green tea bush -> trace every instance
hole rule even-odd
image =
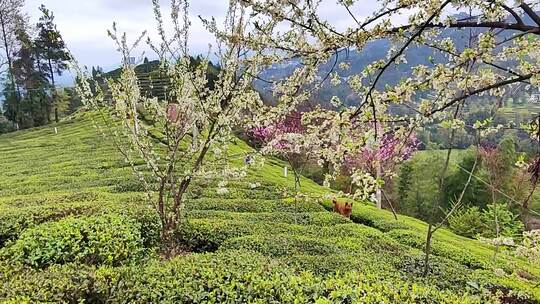
[[[100,194],[96,192],[92,191],[80,191],[76,192],[55,192],[44,194],[43,193],[36,195],[25,196],[5,197],[0,198],[0,207],[7,207],[5,208],[14,207],[21,208],[39,205],[61,204],[77,202],[85,202],[96,201],[100,199]]]
[[[7,301],[13,303],[80,303],[83,301],[90,303],[103,303],[104,297],[101,290],[98,290],[95,285],[97,280],[93,267],[79,264],[53,265],[45,270],[36,270],[32,268],[9,262],[0,262],[0,298],[0,302]]]
[[[119,181],[115,181],[112,187],[113,192],[141,192],[145,191],[144,184],[140,181],[134,177],[130,178],[129,178]]]
[[[325,303],[428,303],[498,303],[493,297],[487,296],[472,296],[467,292],[462,292],[460,296],[445,290],[441,291],[425,285],[404,283],[399,280],[391,280],[379,281],[377,275],[352,272],[330,278],[324,281],[327,287],[325,296],[317,299],[316,303],[320,304]]]
[[[104,267],[97,268],[71,264],[53,266],[43,271],[29,269],[22,271],[21,267],[0,263],[0,277],[3,283],[0,287],[0,299],[7,300],[26,299],[30,302],[99,303],[458,303],[462,304],[475,303],[493,303],[489,296],[475,296],[465,292],[457,294],[419,284],[406,283],[398,278],[389,277],[382,280],[377,273],[350,272],[337,274],[326,278],[285,266],[279,262],[251,251],[230,251],[213,254],[195,254],[163,262],[155,261],[144,266]]]
[[[287,234],[278,234],[271,236],[263,236],[253,235],[230,239],[224,242],[220,248],[220,250],[230,250],[234,249],[241,250],[253,250],[268,256],[286,256],[292,254],[301,254],[324,255],[341,253],[345,252],[335,245],[335,241],[327,239],[321,239],[303,236],[294,236]]]
[[[490,263],[489,261],[472,254],[465,249],[459,248],[449,244],[433,240],[432,243],[432,254],[450,259],[468,267],[475,268],[480,268],[484,269],[489,267]],[[402,244],[421,250],[424,250],[425,246],[425,235],[419,232],[410,230],[395,229],[387,233],[387,234]]]
[[[178,228],[175,234],[177,242],[190,251],[200,252],[207,251],[215,251],[226,239],[252,234],[254,231],[253,227],[247,222],[228,220],[213,221],[204,219],[192,219],[187,223]],[[265,224],[261,223],[260,227],[265,227],[268,229],[274,228],[269,224]]]
[[[16,207],[0,208],[0,247],[3,247],[8,241],[15,240],[24,230],[48,221],[53,221],[71,215],[83,215],[96,213],[101,207],[93,202],[77,202],[75,203],[62,203],[51,205],[38,205],[22,207]]]
[[[205,187],[200,189],[195,188],[190,190],[190,198],[198,198],[202,197],[206,198],[225,199],[246,199],[269,200],[278,199],[282,198],[282,193],[273,191],[268,191],[268,189],[261,188],[249,189],[229,187],[226,187],[227,193],[217,193],[217,187]]]
[[[176,237],[179,243],[191,250],[199,252],[202,251],[214,251],[218,249],[222,243],[229,239],[245,236],[253,235],[258,236],[272,236],[278,234],[288,234],[292,236],[307,236],[319,238],[345,238],[354,239],[349,245],[356,249],[360,246],[365,244],[368,249],[390,250],[394,251],[399,249],[399,244],[376,229],[357,224],[350,223],[346,224],[337,224],[325,226],[313,225],[300,225],[278,222],[266,221],[256,222],[237,219],[190,219],[188,224],[182,226],[176,233]]]
[[[351,219],[353,222],[376,228],[384,232],[386,232],[395,229],[407,229],[411,227],[402,221],[396,220],[393,217],[390,213],[386,214],[388,212],[379,210],[372,206],[357,202],[353,206],[352,214],[351,215]],[[331,201],[325,201],[321,204],[328,210],[332,210],[332,205]]]
[[[357,208],[355,207],[351,216],[351,220],[354,222],[363,224],[372,227],[376,228],[384,232],[390,231],[394,229],[408,229],[409,227],[406,223],[390,218],[383,217],[377,210],[371,210],[367,208]]]
[[[41,268],[56,264],[63,264],[73,262],[88,264],[96,264],[119,265],[140,258],[144,250],[140,224],[129,218],[116,215],[103,215],[105,216],[73,218],[69,217],[56,222],[48,222],[27,230],[10,246],[3,249],[2,256],[15,263],[20,263],[34,267]]]
[[[160,222],[157,214],[153,208],[140,202],[112,202],[105,200],[65,202],[61,200],[56,203],[48,203],[18,207],[17,204],[0,207],[0,248],[10,241],[16,240],[25,230],[49,221],[55,221],[70,216],[86,216],[104,214],[120,214],[131,218],[140,223],[142,236],[144,240],[145,247],[155,247],[159,241]]]
[[[408,251],[410,249],[401,245],[394,240],[386,236],[369,233],[356,233],[353,235],[339,236],[337,246],[342,249],[351,252],[371,252],[377,255],[383,255],[387,253],[402,254]]]
[[[380,255],[395,253],[401,253],[407,249],[378,231],[374,231],[370,229],[347,229],[349,225],[338,225],[334,226],[321,227],[313,226],[299,227],[291,226],[287,229],[257,229],[256,233],[236,238],[229,238],[220,246],[220,250],[237,249],[248,249],[257,251],[267,255],[278,256],[290,254],[299,254],[326,255],[340,253],[370,253]]]
[[[295,254],[278,257],[279,261],[286,265],[295,269],[301,269],[305,271],[310,271],[316,275],[325,277],[332,276],[338,273],[346,273],[352,271],[357,271],[363,273],[378,273],[381,277],[390,278],[398,278],[401,274],[395,266],[398,262],[393,260],[400,260],[400,256],[390,253],[384,256],[373,254],[373,252],[363,252],[361,253],[342,253],[334,254],[314,255],[307,253]]]
[[[422,283],[442,289],[449,289],[458,292],[462,292],[471,288],[471,285],[480,285],[479,281],[474,278],[474,271],[466,266],[448,258],[435,255],[431,256],[430,261],[430,265],[428,275],[424,277],[424,260],[425,256],[422,252],[418,251],[413,253],[409,253],[401,256],[401,258],[393,260],[394,266],[402,276],[413,278],[413,281]]]
[[[206,218],[232,220],[246,221],[255,223],[264,222],[278,222],[302,225],[311,225],[328,226],[340,224],[350,223],[350,220],[336,213],[330,213],[325,211],[321,212],[301,212],[297,213],[291,212],[277,212],[241,213],[222,211],[205,210],[201,211],[193,211],[188,214],[189,218],[195,218],[202,219]]]
[[[205,251],[216,251],[226,240],[238,237],[252,235],[258,235],[262,236],[271,235],[282,233],[289,233],[295,235],[312,235],[323,230],[320,226],[306,225],[298,225],[276,222],[264,222],[256,223],[247,221],[237,220],[196,219],[190,219],[188,223],[179,228],[176,232],[176,238],[178,242],[190,250],[198,252]]]
[[[117,214],[128,218],[136,222],[139,226],[144,248],[151,248],[160,246],[160,240],[161,222],[159,216],[153,207],[148,205],[139,203],[134,205],[126,204],[117,204],[104,211],[104,214]]]
[[[239,189],[251,191],[253,190],[262,191],[273,193],[277,195],[281,193],[281,188],[274,184],[266,182],[262,180],[255,185],[257,186],[251,186],[254,184],[249,182],[252,180],[239,179],[241,180],[234,180],[228,181],[226,185],[227,189]],[[193,189],[200,189],[202,192],[206,189],[216,189],[220,187],[220,180],[210,180],[206,181],[202,180],[198,180],[191,185]]]
[[[189,210],[216,210],[236,212],[320,212],[325,210],[322,206],[315,202],[307,202],[303,201],[295,203],[293,202],[286,202],[282,200],[240,199],[226,199],[206,198],[204,199],[190,200],[186,202],[186,208]]]

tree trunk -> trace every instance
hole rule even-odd
[[[424,253],[425,253],[424,262],[424,268],[423,275],[424,277],[428,275],[429,271],[429,264],[431,249],[431,244],[433,233],[433,227],[431,223],[430,223],[428,227],[428,231],[426,237],[426,241]]]
[[[46,122],[49,124],[51,121],[51,109],[50,105],[45,105],[46,117]]]
[[[494,187],[492,178],[490,177],[491,194],[492,198],[492,202],[494,209],[494,216],[496,237],[497,241],[496,246],[493,257],[493,261],[496,262],[498,253],[500,248],[499,243],[498,245],[500,234],[500,228],[498,218],[498,213],[496,201],[495,187]]]
[[[377,186],[376,193],[376,204],[378,209],[382,209],[382,190],[378,187]],[[376,179],[379,179],[382,174],[382,167],[380,163],[380,162],[377,164]]]
[[[428,231],[426,237],[425,251],[424,270],[424,277],[429,273],[429,261],[431,249],[431,242],[433,234],[437,228],[433,230],[433,223],[435,216],[436,211],[438,207],[442,205],[444,201],[444,184],[446,176],[448,169],[456,132],[456,130],[452,129],[450,136],[445,162],[440,176],[438,186],[438,197],[437,201],[433,205],[431,209],[431,214],[428,216],[432,217],[429,221]],[[453,116],[455,120],[458,116],[460,108],[459,104],[458,104]]]
[[[54,108],[54,114],[55,122],[57,123],[59,122],[58,107],[58,101],[57,99],[58,97],[56,93],[56,87],[55,83],[54,72],[51,59],[48,59],[48,63],[49,71],[51,79],[52,91],[52,96]]]
[[[297,224],[298,206],[298,196],[300,185],[300,177],[299,173],[293,163],[288,156],[288,162],[291,167],[293,171],[295,184],[294,185],[294,206],[295,210],[294,215],[294,223]]]
[[[161,244],[163,249],[162,253],[166,258],[170,258],[174,257],[177,251],[178,247],[176,243],[175,234],[178,224],[176,221],[166,221],[165,225],[162,228],[160,235]]]

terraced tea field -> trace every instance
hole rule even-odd
[[[390,213],[376,209],[372,205],[355,202],[350,220],[332,212],[327,190],[306,179],[302,179],[302,191],[311,197],[295,202],[283,193],[292,193],[293,176],[283,177],[284,162],[269,158],[263,167],[251,169],[247,178],[228,182],[229,193],[217,194],[217,180],[197,181],[192,187],[186,207],[188,221],[175,234],[184,251],[172,259],[165,259],[159,255],[159,219],[145,198],[142,187],[108,141],[97,133],[87,115],[80,115],[57,125],[58,135],[54,131],[54,126],[17,132],[0,137],[0,300],[7,303],[42,302],[87,303],[429,303],[540,303],[540,267],[503,253],[493,260],[493,248],[473,240],[461,237],[443,229],[435,237],[432,267],[428,276],[422,277],[424,235],[427,228],[425,222],[402,216],[396,221]],[[239,140],[231,150],[240,162],[251,149]]]

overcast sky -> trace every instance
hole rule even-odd
[[[38,8],[42,3],[54,13],[57,26],[68,46],[80,63],[90,66],[97,65],[104,67],[113,66],[117,64],[120,58],[111,39],[107,35],[107,29],[111,28],[113,21],[117,23],[119,31],[126,32],[131,40],[135,39],[145,30],[149,30],[154,35],[155,22],[153,18],[153,12],[150,0],[44,0],[27,0],[25,9],[30,16],[32,23],[36,23],[40,15]],[[203,52],[212,38],[204,29],[196,16],[201,15],[206,17],[223,15],[227,4],[227,0],[196,0],[191,5],[191,9],[193,24],[191,43],[194,52],[199,53]],[[168,4],[163,0],[164,14],[168,14],[166,10]]]
[[[117,22],[119,31],[124,31],[128,33],[128,38],[135,39],[143,30],[148,30],[151,36],[155,36],[155,24],[150,0],[26,0],[26,10],[30,17],[32,23],[36,23],[40,13],[38,8],[42,3],[54,12],[58,28],[69,47],[80,63],[89,66],[99,65],[106,68],[116,66],[120,58],[113,43],[106,32],[111,26],[113,21]],[[213,42],[212,36],[206,32],[197,16],[223,18],[227,8],[228,0],[192,0],[190,4],[190,11],[192,22],[190,46],[194,54],[206,54],[209,43]],[[342,7],[339,11],[335,4],[337,0],[328,0],[323,7],[320,12],[340,27],[352,22],[344,13]],[[376,0],[362,1],[362,8],[355,7],[358,16],[365,16],[373,11],[376,6]],[[161,0],[164,16],[168,14],[169,1]]]

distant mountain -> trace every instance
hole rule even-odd
[[[312,97],[316,103],[326,102],[333,96],[337,96],[348,105],[359,104],[359,97],[347,86],[347,80],[351,75],[360,74],[367,65],[377,60],[385,59],[391,47],[391,42],[387,39],[381,39],[370,42],[361,50],[354,50],[338,55],[337,62],[335,55],[325,64],[320,67],[318,78],[322,81],[335,65],[334,71],[338,73],[342,81],[341,86],[332,86],[327,79],[321,89]],[[418,65],[432,66],[436,63],[448,62],[443,53],[426,46],[411,46],[405,53],[406,63],[389,68],[382,77],[377,87],[381,89],[388,85],[396,84],[402,79],[411,76],[411,68]],[[263,73],[261,78],[268,80],[283,79],[292,73],[301,63],[297,60],[293,60],[284,64],[274,66]],[[457,29],[452,28],[443,30],[439,39],[449,38],[453,40],[458,50],[464,49],[469,43],[469,30]],[[255,83],[256,88],[266,101],[274,101],[272,85],[260,80]],[[507,30],[498,36],[502,38],[511,36],[515,31]],[[349,63],[349,70],[342,70],[337,67],[343,62]],[[525,15],[522,20],[527,24],[535,23]],[[472,34],[479,34],[487,30],[475,29]],[[456,15],[457,19],[467,18],[465,14]]]

